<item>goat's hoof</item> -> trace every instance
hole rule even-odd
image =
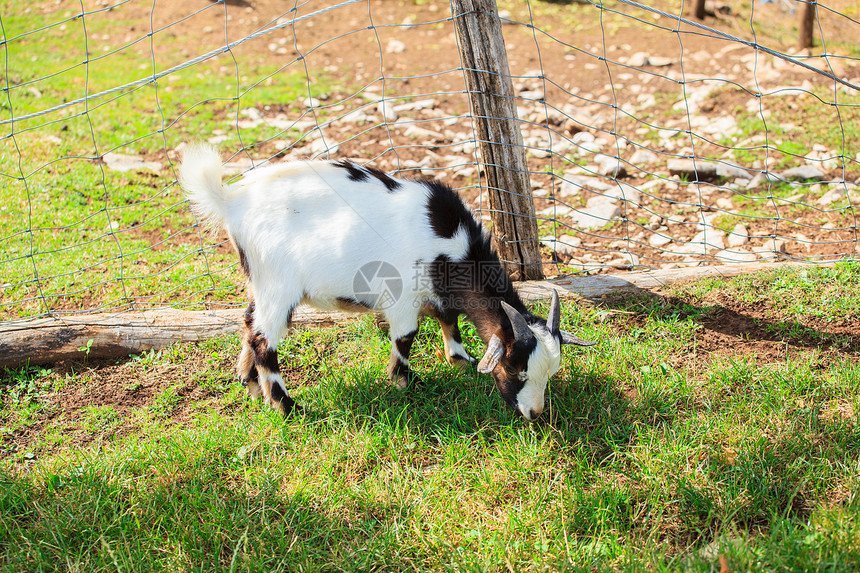
[[[303,412],[302,406],[298,404],[290,397],[286,396],[278,403],[277,408],[280,411],[284,418],[287,418],[301,415]]]
[[[399,390],[405,390],[409,386],[410,380],[405,376],[398,376],[391,379],[395,387]]]
[[[402,375],[392,376],[391,381],[398,390],[405,390],[410,387],[420,386],[423,382],[419,376],[410,373],[409,375]]]
[[[476,360],[471,357],[464,357],[457,355],[459,356],[454,356],[448,357],[448,362],[454,367],[460,371],[463,372],[467,371],[471,368],[476,364]]]
[[[246,388],[248,393],[252,400],[258,400],[261,398],[262,394],[261,388],[257,381],[253,379],[243,379],[242,382]]]

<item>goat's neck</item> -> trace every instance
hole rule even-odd
[[[482,290],[469,290],[459,293],[463,300],[463,309],[466,315],[475,326],[479,335],[486,344],[494,333],[504,340],[513,335],[509,319],[501,306],[501,301],[505,301],[520,312],[527,314],[526,307],[508,280],[506,280],[501,288],[486,287]]]

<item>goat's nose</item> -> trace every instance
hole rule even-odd
[[[528,414],[528,415],[524,417],[529,421],[533,421],[537,419],[541,414],[542,413],[542,409],[529,409]]]

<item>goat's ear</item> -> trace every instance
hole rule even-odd
[[[579,338],[565,331],[561,330],[559,331],[561,338],[561,344],[575,345],[582,346],[592,346],[596,344],[596,341],[587,341]]]
[[[487,350],[478,365],[477,370],[481,373],[486,374],[492,372],[499,362],[504,354],[504,346],[500,338],[495,334],[493,334],[488,344]]]
[[[557,290],[553,288],[552,300],[546,322],[548,331],[554,336],[558,336],[560,332],[560,309],[559,296]]]
[[[511,323],[515,341],[526,340],[534,335],[529,328],[527,323],[522,315],[510,305],[504,301],[501,301],[501,305]]]

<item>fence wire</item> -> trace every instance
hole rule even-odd
[[[243,284],[235,257],[224,237],[201,230],[178,189],[174,169],[183,143],[206,140],[220,147],[231,177],[268,162],[301,159],[350,159],[407,176],[438,177],[456,189],[488,224],[490,215],[477,137],[449,6],[441,1],[398,5],[364,0],[296,2],[277,6],[243,0],[174,2],[126,0],[63,4],[39,1],[0,11],[4,76],[0,113],[0,320],[161,307],[207,308],[243,305]],[[857,183],[860,172],[860,67],[858,7],[848,0],[817,3],[813,48],[797,50],[797,2],[720,5],[701,23],[685,13],[686,4],[661,0],[648,6],[629,0],[569,4],[531,0],[499,4],[541,243],[544,272],[551,275],[778,260],[828,262],[857,257]]]

